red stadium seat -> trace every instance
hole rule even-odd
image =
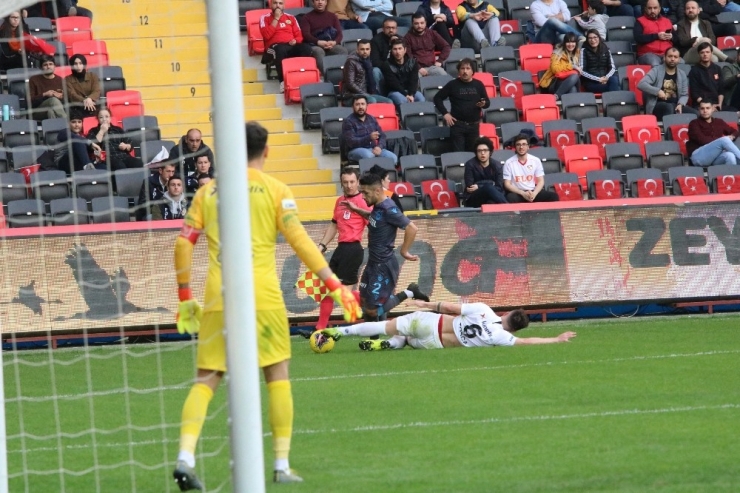
[[[622,121],[625,142],[634,142],[640,145],[643,157],[646,157],[645,146],[648,142],[658,142],[662,140],[661,133],[655,116],[651,115],[633,115],[631,116],[625,116]]]
[[[550,65],[550,59],[553,52],[553,45],[545,43],[536,43],[519,47],[520,65],[522,69],[531,72],[536,84],[538,81],[536,73],[542,71],[546,71]]]
[[[583,200],[583,196],[580,184],[576,183],[569,183],[561,182],[553,185],[554,192],[558,195],[559,201],[576,201]]]
[[[109,66],[109,59],[106,42],[99,40],[90,40],[88,41],[78,41],[73,44],[72,48],[72,52],[76,54],[80,54],[84,55],[87,61],[87,66],[90,67]]]
[[[93,116],[91,116],[83,118],[83,129],[82,131],[83,135],[87,135],[90,130],[98,125],[98,121],[97,117]]]
[[[703,195],[710,194],[705,180],[703,177],[689,176],[681,176],[676,179],[675,182],[679,187],[681,195]]]
[[[57,77],[64,78],[72,73],[72,69],[71,66],[66,65],[64,66],[57,66],[54,71],[54,72]]]
[[[678,125],[673,125],[668,128],[668,133],[671,140],[678,142],[682,153],[685,157],[687,155],[686,144],[689,138],[688,133],[688,124],[676,124]]]
[[[664,181],[660,179],[652,179],[646,178],[644,179],[639,179],[631,186],[636,187],[636,196],[639,198],[650,198],[664,196]]]
[[[564,150],[565,162],[565,171],[571,173],[577,174],[582,188],[586,190],[587,186],[586,173],[589,171],[603,170],[603,162],[598,145],[592,144],[581,144],[568,147]]]
[[[70,56],[74,55],[73,48],[74,43],[80,41],[87,41],[95,39],[91,27],[91,19],[83,16],[75,16],[73,17],[61,17],[56,20],[57,37],[59,41],[64,42],[67,47],[68,55]]]
[[[515,105],[517,109],[522,110],[522,98],[524,94],[523,86],[521,81],[515,81],[507,79],[500,77],[499,83],[502,97],[510,97],[514,99]]]
[[[729,36],[717,37],[717,48],[721,50],[726,54],[729,55],[734,53],[736,56],[740,47],[740,35],[735,35],[733,36]]]
[[[317,67],[315,58],[311,57],[295,57],[282,60],[284,83],[284,94],[285,104],[297,103],[301,103],[300,86],[308,84],[312,84],[320,82],[320,75]]]
[[[257,54],[261,54],[265,52],[265,46],[259,26],[260,19],[262,16],[271,12],[269,9],[259,9],[255,10],[247,11],[245,15],[248,37],[247,42],[249,55],[253,56]]]
[[[367,114],[368,114],[376,118],[382,130],[386,132],[400,129],[399,123],[399,119],[396,113],[395,105],[392,103],[372,103],[367,105]]]
[[[556,120],[560,120],[560,112],[557,105],[555,95],[549,94],[535,94],[533,95],[527,95],[522,97],[522,112],[523,120],[535,124],[535,129],[539,138],[543,139],[542,125],[544,121]]]
[[[121,91],[111,91],[106,94],[106,103],[111,113],[111,117],[113,125],[122,126],[122,119],[131,116],[144,115],[144,107],[140,92],[132,90],[123,90]]]
[[[497,97],[496,87],[494,83],[493,75],[489,73],[483,72],[476,72],[473,76],[474,79],[478,80],[483,83],[486,89],[487,95],[490,98]]]
[[[448,180],[426,180],[421,182],[421,185],[424,208],[431,206],[432,209],[441,210],[452,208],[459,207],[459,203],[455,191],[450,189]]]
[[[500,141],[496,131],[496,126],[492,123],[479,123],[479,132],[481,137],[487,137],[491,139],[494,145],[494,150],[500,149]]]
[[[549,131],[545,137],[547,142],[549,142],[551,147],[555,148],[561,161],[564,161],[564,151],[567,147],[578,143],[578,136],[576,132],[570,129],[554,129]]]
[[[640,81],[651,68],[649,65],[628,65],[626,77],[629,84],[629,91],[634,93],[637,101],[640,106],[644,106],[643,94],[641,90],[637,89],[637,85]]]

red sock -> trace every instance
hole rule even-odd
[[[334,300],[330,296],[326,296],[320,303],[319,318],[316,327],[317,330],[321,330],[326,328],[328,324],[330,317],[334,307]]]

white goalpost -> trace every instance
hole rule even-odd
[[[172,254],[176,231],[147,223],[133,223],[102,233],[83,225],[65,236],[48,229],[40,235],[24,237],[11,228],[0,242],[4,273],[0,274],[0,328],[12,350],[0,354],[0,448],[0,491],[111,491],[110,477],[127,481],[133,491],[180,491],[172,480],[183,401],[193,380],[195,342],[161,340],[172,333],[177,304]],[[202,13],[183,13],[207,20],[207,31],[187,33],[188,26],[169,25],[168,2],[116,1],[129,8],[130,17],[113,18],[110,12],[94,12],[93,29],[100,29],[109,45],[112,66],[120,56],[137,65],[124,71],[128,89],[139,90],[141,74],[155,66],[148,56],[169,52],[173,61],[157,65],[163,80],[146,87],[161,100],[151,106],[159,109],[172,100],[171,113],[180,113],[179,122],[193,115],[191,127],[212,127],[206,137],[218,161],[219,222],[228,367],[226,404],[214,398],[197,451],[198,475],[212,491],[228,490],[230,468],[232,491],[265,492],[265,470],[259,369],[257,356],[253,272],[250,233],[241,49],[237,0],[190,0]],[[208,66],[190,67],[176,56],[188,49],[186,38],[207,38]],[[206,277],[204,237],[195,248],[193,290],[201,301]],[[34,4],[36,0],[5,0],[0,3],[0,18]],[[106,314],[98,293],[89,294],[102,286],[113,292],[113,316]],[[57,333],[69,337],[78,333],[82,342],[71,349],[56,349]],[[133,344],[128,317],[136,318],[135,325],[152,343]],[[189,130],[180,124],[164,122],[161,139]],[[150,27],[159,33],[140,37],[125,32],[134,24],[142,31]],[[23,317],[33,312],[33,330],[24,328]],[[93,329],[105,334],[107,344],[94,348],[99,336]],[[160,285],[163,294],[152,300],[153,285]],[[207,98],[211,101],[206,111],[194,104]],[[37,255],[34,265],[22,263],[26,255]],[[215,461],[223,469],[206,475]]]

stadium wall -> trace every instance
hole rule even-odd
[[[402,266],[399,287],[414,281],[437,300],[483,301],[498,309],[519,306],[535,308],[627,303],[719,299],[740,299],[740,225],[740,202],[689,202],[675,200],[622,207],[575,207],[557,210],[529,206],[488,214],[473,213],[413,219],[420,229],[411,252],[420,256],[419,262],[398,261]],[[178,303],[172,267],[173,246],[181,221],[168,222],[92,226],[2,230],[6,267],[0,288],[2,333],[58,332],[126,327],[132,329],[172,324]],[[290,315],[294,320],[316,318],[318,305],[293,285],[305,269],[284,241],[277,248],[278,273]],[[196,245],[193,278],[194,295],[202,299],[207,263],[205,240]],[[327,222],[306,223],[309,234],[316,240],[323,235]]]

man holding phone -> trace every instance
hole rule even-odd
[[[475,72],[476,61],[466,58],[457,63],[458,78],[449,82],[438,91],[434,97],[434,103],[436,108],[443,116],[445,124],[450,127],[450,133],[454,152],[464,151],[475,152],[475,141],[480,136],[479,126],[481,118],[481,110],[490,106],[490,101],[485,88],[482,82],[472,77]],[[450,102],[450,108],[449,113],[443,103],[448,98]]]
[[[643,15],[637,18],[634,27],[634,36],[637,46],[638,64],[650,65],[654,67],[662,64],[665,52],[673,45],[672,41],[673,37],[673,25],[670,19],[662,15],[661,7],[658,0],[648,0],[645,4]]]

